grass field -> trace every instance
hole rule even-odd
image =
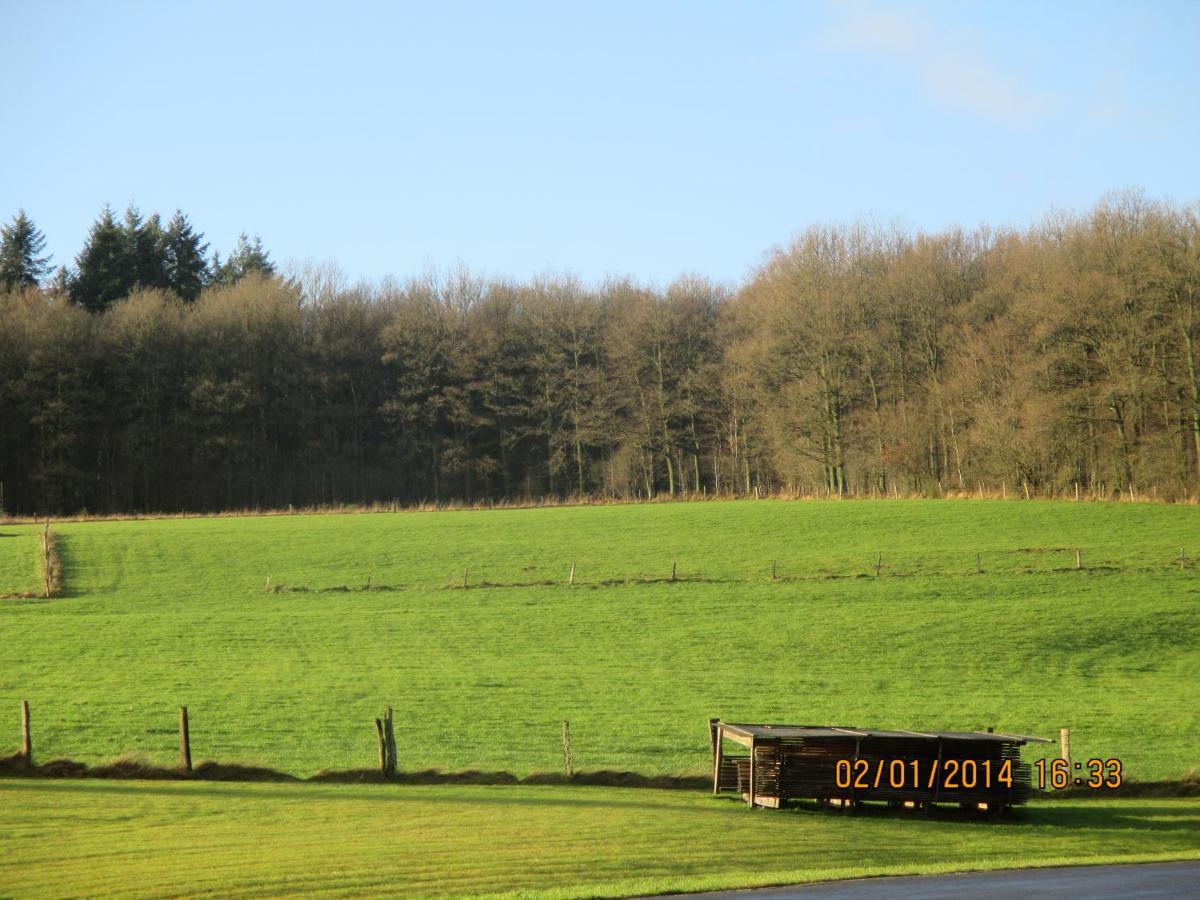
[[[20,529],[0,528],[0,533],[5,539],[0,540],[0,597],[7,595],[24,595],[38,593],[42,587],[39,562],[41,547],[41,542],[36,530],[24,528]]]
[[[57,525],[67,590],[55,601],[0,600],[0,737],[0,753],[16,749],[18,700],[32,701],[36,755],[98,762],[132,750],[162,764],[174,761],[176,706],[189,705],[195,757],[268,765],[299,774],[375,764],[374,718],[386,703],[397,709],[401,768],[553,770],[561,766],[560,720],[571,720],[576,768],[700,774],[708,765],[706,718],[956,729],[996,728],[1051,736],[1070,725],[1077,756],[1120,757],[1133,779],[1178,778],[1199,765],[1200,571],[1178,566],[1179,549],[1200,557],[1200,507],[1004,501],[747,501],[518,510],[90,522]],[[36,526],[0,526],[0,593],[36,583]],[[267,577],[274,584],[297,590],[263,593]],[[1084,569],[1075,571],[1075,548],[1082,548]],[[564,584],[574,561],[578,583]],[[667,581],[677,560],[680,582]]]
[[[564,896],[603,896],[783,883],[880,874],[924,873],[1087,862],[1143,861],[1200,857],[1200,800],[1054,801],[1026,811],[1013,823],[926,820],[919,817],[849,816],[796,810],[751,813],[738,803],[689,792],[625,789],[532,787],[425,787],[29,781],[0,781],[0,895],[65,897],[114,893],[151,896],[308,893],[339,894],[510,892]]]

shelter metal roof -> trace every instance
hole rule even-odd
[[[832,738],[837,737],[865,738],[970,740],[979,741],[1030,743],[1052,743],[1050,739],[1035,736],[993,732],[887,730],[851,727],[776,724],[751,724],[729,723],[719,722],[725,736],[740,743],[748,745],[752,739]]]

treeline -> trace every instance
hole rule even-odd
[[[1200,222],[1196,207],[1181,208],[1124,193],[1081,216],[1056,216],[1025,232],[981,230],[923,234],[857,226],[810,229],[770,257],[737,289],[686,276],[659,291],[622,278],[591,287],[565,276],[520,283],[477,278],[465,271],[395,283],[349,285],[329,267],[280,275],[256,270],[204,286],[193,295],[145,282],[96,313],[65,285],[15,286],[0,298],[0,478],[4,510],[14,513],[208,510],[336,503],[439,501],[582,495],[645,496],[789,490],[855,494],[1008,490],[1010,495],[1084,492],[1181,498],[1200,494]]]

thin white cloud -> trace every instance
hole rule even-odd
[[[882,6],[867,1],[837,6],[841,18],[823,37],[822,44],[832,50],[865,53],[888,59],[910,73],[932,97],[947,106],[975,113],[1013,125],[1028,125],[1046,115],[1052,107],[1051,97],[1030,87],[1021,77],[1001,64],[989,63],[986,42],[981,35],[954,29],[935,22],[919,7]]]

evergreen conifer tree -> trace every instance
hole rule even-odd
[[[10,224],[0,227],[0,289],[10,290],[14,288],[35,286],[48,274],[50,255],[44,253],[46,242],[44,235],[21,208]]]
[[[73,302],[93,312],[103,311],[115,301],[126,296],[135,284],[136,268],[125,228],[116,222],[111,207],[105,205],[100,216],[92,227],[86,244],[76,259],[76,274],[70,284],[70,294]]]
[[[271,275],[275,273],[275,266],[263,245],[260,237],[256,235],[252,241],[244,232],[239,237],[237,246],[225,262],[221,264],[218,257],[214,256],[213,281],[219,284],[233,284],[250,274],[256,272],[263,275]]]
[[[129,260],[132,267],[131,275],[131,287],[164,288],[168,286],[166,259],[166,239],[159,216],[156,212],[144,220],[138,209],[132,205],[126,209],[123,231],[129,250]]]
[[[177,209],[165,232],[165,257],[167,284],[178,296],[188,301],[195,301],[208,278],[208,266],[204,254],[208,247],[208,243],[202,243],[203,234],[194,231],[188,219]]]

